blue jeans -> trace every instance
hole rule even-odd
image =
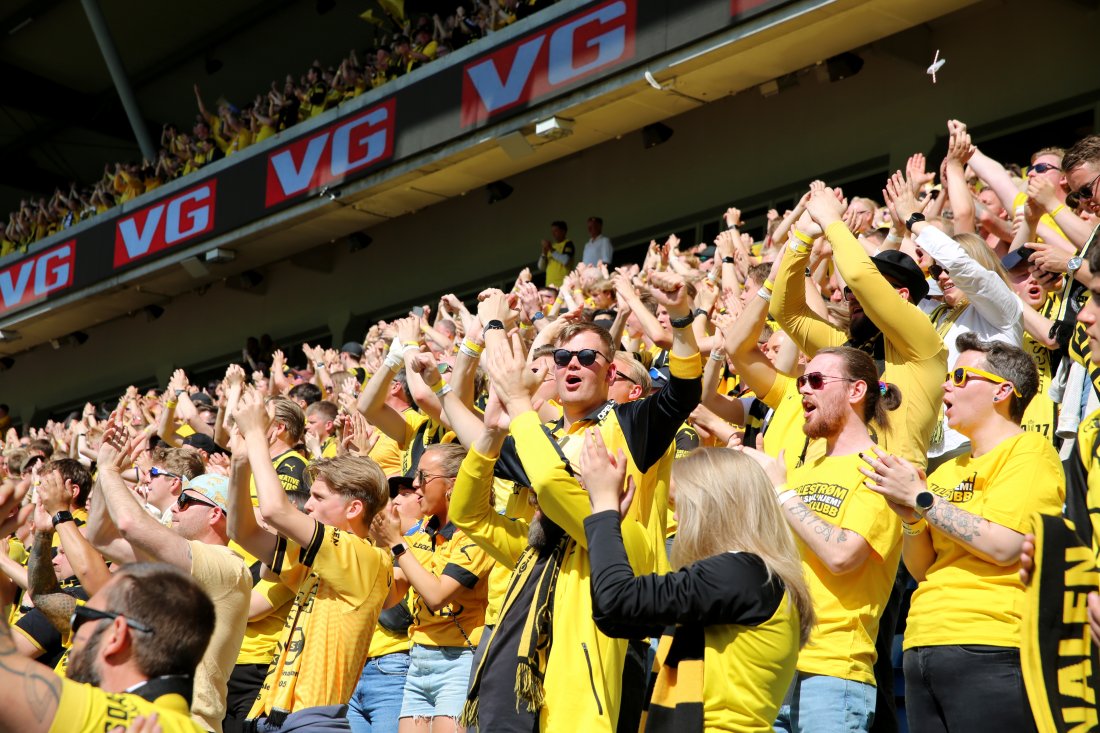
[[[799,672],[779,712],[774,728],[777,733],[864,733],[869,730],[874,719],[876,703],[876,689],[872,685],[824,675],[810,675]]]
[[[402,651],[368,659],[364,667],[359,681],[350,701],[347,716],[353,733],[397,733],[406,675],[409,667],[409,653]]]

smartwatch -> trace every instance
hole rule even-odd
[[[725,264],[735,264],[735,258],[731,256],[724,256],[721,261]]]
[[[391,547],[391,552],[394,560],[396,560],[408,550],[405,544],[400,543]]]
[[[695,313],[689,313],[688,315],[675,319],[670,319],[670,325],[675,329],[681,329],[689,327],[695,319]]]
[[[59,523],[69,522],[73,522],[74,518],[71,512],[67,510],[62,510],[53,515],[52,520],[52,524],[55,528]]]
[[[912,227],[917,223],[926,221],[926,217],[921,212],[915,212],[906,220],[905,225],[907,230],[912,231]]]
[[[1067,262],[1067,272],[1071,277],[1081,268],[1083,261],[1081,256],[1078,255],[1070,258]]]
[[[532,322],[537,321],[545,317],[545,313],[540,310],[535,313],[531,318]]]
[[[924,516],[925,512],[933,506],[935,499],[934,494],[927,490],[918,493],[915,498],[915,502],[917,513],[922,517]]]
[[[492,319],[487,322],[484,328],[485,331],[492,330],[505,330],[505,326],[503,322],[498,319]]]

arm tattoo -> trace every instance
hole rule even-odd
[[[986,521],[982,518],[955,506],[946,500],[940,498],[926,511],[925,515],[933,524],[947,533],[968,543],[972,543],[981,534],[980,527]]]
[[[848,540],[849,531],[835,526],[823,520],[811,509],[800,500],[791,504],[788,509],[789,513],[801,524],[808,525],[814,533],[820,535],[826,543],[832,540],[837,543],[842,543]]]
[[[64,637],[70,630],[70,623],[72,615],[77,604],[74,598],[63,592],[57,592],[35,597],[35,604],[55,629]]]
[[[53,719],[59,704],[62,691],[62,679],[51,669],[20,655],[16,649],[5,615],[0,614],[0,685],[11,685],[16,677],[22,677],[25,704],[27,710],[37,721],[48,725]],[[19,705],[17,697],[13,704]]]
[[[60,592],[60,587],[53,568],[51,555],[52,545],[52,533],[36,532],[28,561],[28,589],[33,600],[39,595]]]

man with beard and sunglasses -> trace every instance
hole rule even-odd
[[[785,516],[796,537],[818,620],[810,641],[799,653],[796,678],[775,724],[776,731],[870,731],[876,713],[875,638],[892,589],[900,558],[900,525],[882,497],[864,486],[862,455],[875,447],[874,435],[889,428],[888,411],[896,408],[901,398],[896,387],[879,381],[874,363],[868,355],[851,347],[821,349],[797,380],[804,416],[803,430],[809,439],[823,439],[826,451],[797,466],[776,489]],[[774,480],[787,472],[782,462],[752,452],[766,466]]]

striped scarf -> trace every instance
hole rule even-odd
[[[517,711],[522,700],[529,712],[538,713],[544,704],[544,682],[546,666],[552,643],[552,619],[554,595],[562,561],[575,542],[564,532],[554,546],[537,580],[536,590],[526,618],[519,645],[515,690]],[[519,558],[498,619],[503,620],[511,610],[519,591],[531,579],[539,551],[529,546]],[[478,666],[459,723],[467,728],[477,724],[480,686],[483,668],[489,653],[488,647]],[[496,634],[488,642],[491,647]]]
[[[678,733],[703,730],[703,696],[705,637],[705,627],[701,624],[691,624],[667,630],[660,640],[653,668],[655,680],[647,711],[643,716],[643,730],[647,733]]]

